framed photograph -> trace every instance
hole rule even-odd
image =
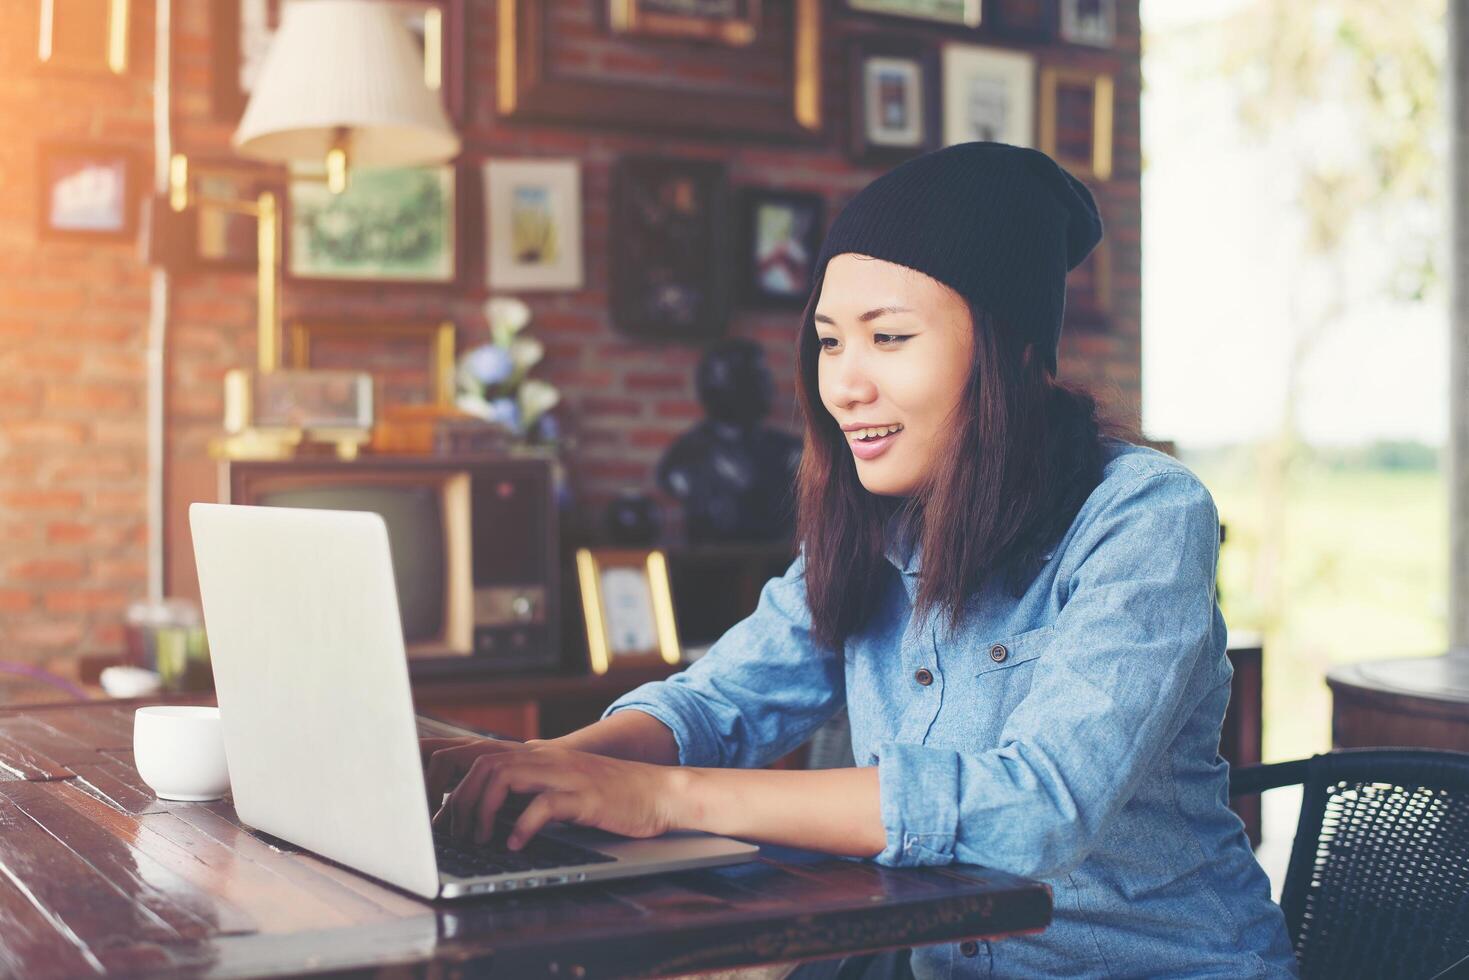
[[[943,65],[944,145],[978,140],[993,141],[1028,147],[1034,142],[1034,106],[1035,60],[1030,54],[985,46],[950,43],[943,46]]]
[[[580,167],[578,160],[491,160],[484,165],[487,282],[490,289],[523,290],[580,290],[584,285]]]
[[[683,659],[675,622],[666,559],[660,550],[581,549],[575,555],[592,672],[599,675],[626,666],[641,666],[660,661],[676,665]]]
[[[455,326],[452,321],[413,323],[297,322],[289,325],[288,364],[297,370],[326,368],[369,372],[383,389],[377,404],[384,407],[394,404],[422,404],[451,407],[454,399]]]
[[[986,0],[985,25],[996,37],[1030,43],[1042,43],[1052,40],[1056,33],[1057,8],[1055,0]]]
[[[608,0],[609,25],[613,33],[713,42],[733,46],[746,46],[755,39],[759,25],[759,0]]]
[[[109,72],[120,75],[128,71],[130,51],[129,0],[39,0],[38,58],[46,66],[85,71]]]
[[[824,199],[818,194],[747,188],[740,195],[743,251],[741,295],[746,305],[754,307],[800,309],[810,296],[813,267],[824,233]]]
[[[1112,140],[1114,110],[1114,82],[1111,75],[1082,69],[1049,67],[1041,70],[1040,148],[1079,177],[1088,177],[1102,181],[1111,180],[1113,165]]]
[[[919,19],[972,28],[980,26],[982,15],[981,0],[845,0],[846,9],[859,12]]]
[[[1060,0],[1059,32],[1061,40],[1070,43],[1109,48],[1113,46],[1116,32],[1116,0]]]
[[[254,85],[254,80],[280,20],[281,4],[292,0],[209,0],[212,83],[212,107],[215,118],[233,123],[239,120]],[[456,125],[465,123],[467,56],[465,21],[465,0],[378,0],[392,3],[400,10],[406,26],[421,46],[427,86],[442,94],[446,110]]]
[[[727,188],[725,167],[719,163],[630,156],[616,162],[612,176],[610,305],[614,324],[623,332],[635,335],[697,340],[724,334],[729,304]]]
[[[287,213],[286,270],[295,279],[447,284],[457,279],[455,173],[451,165],[432,167],[355,169],[346,192],[333,196],[319,174],[295,170],[290,181]]]
[[[875,41],[860,37],[853,40],[849,49],[851,118],[849,152],[854,159],[869,163],[895,163],[938,145],[938,60],[931,46],[888,41]]]
[[[129,149],[97,144],[59,143],[41,145],[38,155],[39,235],[44,238],[69,238],[127,241],[136,231],[138,195],[136,163]]]
[[[254,426],[297,428],[307,431],[336,430],[371,430],[374,421],[372,376],[363,372],[331,370],[278,370],[267,373],[252,372],[252,422]]]

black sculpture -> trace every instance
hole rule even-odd
[[[759,345],[746,339],[732,339],[712,345],[697,366],[696,387],[707,417],[675,441],[661,458],[656,474],[660,487],[683,504],[689,543],[790,541],[794,525],[794,481],[801,454],[801,439],[761,424],[772,404],[772,381]]]

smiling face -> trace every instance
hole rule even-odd
[[[816,374],[822,404],[843,430],[863,486],[875,495],[904,496],[916,491],[947,444],[970,376],[974,346],[973,325],[968,306],[956,292],[921,272],[883,260],[843,252],[828,262],[815,312],[815,328],[820,345]]]

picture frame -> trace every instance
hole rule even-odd
[[[288,365],[295,370],[330,368],[368,371],[383,389],[382,396],[376,399],[380,415],[394,401],[448,408],[454,404],[456,328],[452,321],[411,322],[354,322],[305,320],[291,323],[288,328]],[[421,380],[424,387],[410,398],[389,399],[404,360],[391,349],[394,344],[421,348],[420,359],[425,369]],[[320,353],[329,348],[333,364],[323,365]]]
[[[1047,43],[1056,37],[1058,12],[1056,0],[987,0],[985,14],[986,27],[997,38],[1027,43]]]
[[[130,241],[137,230],[139,195],[137,162],[131,150],[121,146],[93,143],[42,143],[38,149],[38,190],[37,194],[38,236],[43,239],[70,239],[90,241]]]
[[[670,87],[655,80],[638,81],[589,77],[558,64],[551,50],[553,5],[539,0],[496,0],[496,110],[503,119],[556,125],[575,124],[720,137],[757,137],[815,144],[823,134],[822,65],[823,0],[789,0],[789,32],[768,30],[764,16],[751,49],[767,43],[789,51],[790,72],[784,95],[777,100],[761,90],[734,91],[714,97],[699,87]]]
[[[981,0],[844,0],[846,9],[854,12],[929,21],[961,27],[976,28],[982,24],[983,13]]]
[[[742,252],[740,294],[746,306],[757,308],[801,309],[809,299],[815,262],[825,229],[825,202],[820,194],[745,187],[739,194]]]
[[[130,0],[39,0],[38,58],[43,65],[62,69],[103,72],[121,75],[128,73],[130,59]]]
[[[665,554],[660,550],[596,549],[578,548],[575,557],[586,631],[591,671],[598,675],[628,667],[646,666],[660,662],[675,665],[682,661]]]
[[[1059,0],[1060,9],[1059,24],[1059,37],[1062,42],[1110,49],[1115,43],[1117,10],[1116,0]]]
[[[483,168],[486,281],[490,290],[580,290],[584,284],[584,272],[580,162],[575,159],[489,159]]]
[[[282,0],[209,0],[212,78],[211,105],[215,119],[232,123],[239,121],[249,97],[255,75],[279,23]],[[469,48],[466,42],[466,0],[379,0],[393,3],[400,9],[411,32],[421,41],[424,58],[426,85],[440,92],[449,118],[459,127],[467,121],[467,84]]]
[[[456,172],[454,166],[353,169],[347,191],[333,196],[317,171],[293,169],[287,193],[285,249],[285,271],[292,279],[438,285],[454,284],[459,278],[459,250],[457,246]]]
[[[352,430],[369,431],[374,423],[373,381],[371,375],[359,371],[307,370],[278,370],[266,373],[252,372],[251,418],[252,426],[262,428],[298,428],[305,432]]]
[[[652,157],[625,157],[615,162],[612,175],[611,241],[618,243],[611,251],[610,305],[614,326],[629,335],[698,340],[722,335],[727,324],[729,299],[728,250],[728,193],[725,167],[721,163]]]
[[[1114,78],[1106,72],[1048,66],[1040,72],[1040,149],[1078,176],[1104,181],[1111,180],[1113,169]]]
[[[859,162],[882,165],[894,164],[938,145],[939,122],[938,53],[929,45],[858,37],[848,46],[850,119],[848,149],[850,157]]]
[[[943,141],[945,146],[976,140],[989,140],[1027,147],[1034,146],[1034,113],[1035,57],[1023,52],[981,45],[947,43],[942,50],[944,124]]]
[[[607,0],[609,27],[612,33],[708,42],[737,47],[745,46],[754,41],[759,28],[760,0],[620,0]]]

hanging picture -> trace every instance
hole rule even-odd
[[[1116,0],[1060,0],[1060,39],[1066,42],[1101,47],[1112,47],[1116,32]]]
[[[1004,39],[1035,43],[1050,41],[1055,36],[1057,12],[1056,0],[988,0],[985,11],[985,27],[995,35]]]
[[[289,190],[287,269],[291,276],[301,279],[370,280],[412,283],[449,283],[456,278],[455,225],[455,175],[452,166],[417,168],[365,168],[354,170],[346,192],[333,196],[320,176],[293,174]]]
[[[38,156],[39,185],[37,199],[39,206],[39,234],[45,238],[128,239],[136,228],[136,178],[132,156],[126,148],[87,144],[42,144]]]
[[[1109,74],[1080,69],[1047,67],[1041,71],[1041,113],[1040,148],[1078,176],[1105,181],[1112,177],[1112,146],[1114,82]]]
[[[626,333],[694,340],[723,334],[728,314],[728,286],[726,246],[728,227],[725,168],[719,163],[635,157],[621,159],[614,168],[612,182],[611,308],[614,325]]]
[[[982,20],[981,0],[844,0],[848,9],[861,12],[920,19],[967,27],[978,27]]]
[[[759,0],[608,0],[609,25],[614,33],[705,41],[734,46],[748,45],[755,39],[759,23]]]
[[[813,266],[824,232],[824,202],[820,194],[791,192],[749,188],[742,192],[740,210],[744,233],[742,296],[747,305],[759,307],[801,308],[809,298]]]
[[[1034,109],[1035,59],[1028,54],[999,48],[961,44],[946,44],[943,49],[944,145],[977,140],[995,141],[1032,147],[1034,138]]]
[[[582,204],[578,160],[489,160],[485,165],[485,224],[487,239],[487,282],[491,290],[579,290],[583,285]]]
[[[662,550],[578,549],[575,556],[592,672],[600,675],[612,670],[658,663],[677,664],[683,658],[675,622],[667,564]]]
[[[129,21],[129,0],[39,0],[38,58],[47,66],[79,71],[108,72],[121,75],[128,71],[130,42]]]
[[[853,158],[870,163],[895,162],[937,145],[937,59],[931,47],[860,38],[853,41],[849,54],[851,81],[849,104],[852,108],[850,151]]]

